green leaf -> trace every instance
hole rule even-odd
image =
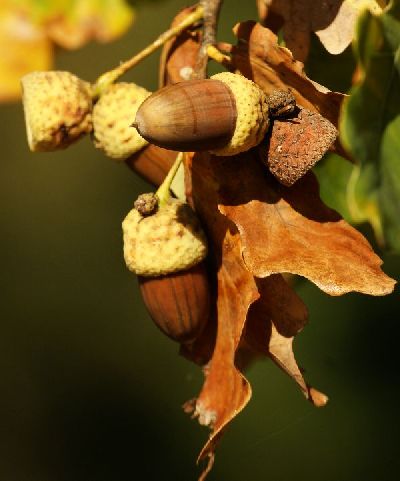
[[[358,163],[350,171],[346,189],[349,213],[354,223],[369,221],[374,229],[378,241],[395,250],[400,251],[400,30],[400,9],[398,0],[390,3],[386,10],[380,15],[375,15],[366,9],[358,19],[354,44],[354,51],[357,62],[357,72],[358,82],[350,91],[350,96],[343,106],[340,124],[340,135],[342,143]]]

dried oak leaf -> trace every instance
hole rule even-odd
[[[334,54],[339,54],[345,50],[351,42],[354,34],[354,27],[359,11],[364,8],[369,8],[375,13],[379,13],[381,9],[375,0],[327,0],[323,2],[316,2],[312,0],[257,0],[259,15],[262,24],[277,32],[282,28],[283,32],[283,37],[287,46],[292,52],[296,59],[303,61],[307,58],[310,46],[310,33],[315,32],[328,52]]]
[[[319,161],[329,149],[337,137],[338,132],[334,125],[319,114],[300,107],[290,118],[283,120],[274,120],[269,136],[259,145],[259,151],[262,162],[268,167],[270,171],[283,185],[291,186]]]
[[[253,275],[246,269],[241,258],[239,235],[234,225],[225,217],[220,214],[217,208],[218,192],[209,188],[209,182],[212,178],[212,174],[208,168],[207,155],[203,155],[196,158],[192,167],[193,199],[199,214],[203,220],[212,244],[212,249],[217,267],[217,315],[218,325],[214,351],[210,362],[205,372],[206,376],[203,388],[196,401],[194,415],[198,417],[200,423],[212,427],[213,432],[198,458],[202,459],[213,452],[219,433],[243,408],[251,398],[251,389],[249,383],[235,366],[235,356],[242,334],[249,307],[259,296],[257,287]]]
[[[307,308],[301,300],[280,274],[274,274],[266,278],[256,280],[260,298],[252,304],[248,314],[244,336],[242,342],[248,344],[253,351],[258,352],[269,357],[298,384],[304,395],[317,407],[324,406],[328,400],[327,396],[306,384],[301,371],[296,362],[292,348],[294,337],[306,324],[308,317]]]
[[[264,171],[253,151],[232,160],[216,159],[213,165],[217,179],[220,183],[220,211],[234,222],[240,233],[243,259],[247,268],[257,277],[266,277],[272,274],[286,272],[299,275],[308,279],[329,295],[339,295],[352,291],[375,295],[384,295],[392,292],[395,281],[384,274],[380,267],[382,261],[373,251],[370,245],[363,235],[344,221],[336,212],[324,205],[319,196],[319,186],[314,176],[310,171],[292,187],[287,188],[278,183],[269,173]]]
[[[217,274],[217,297],[216,306],[217,332],[214,351],[205,369],[205,381],[199,397],[185,406],[187,411],[193,411],[200,423],[211,427],[213,431],[200,454],[199,460],[208,456],[212,464],[214,450],[228,423],[244,408],[251,396],[250,385],[242,373],[245,366],[255,357],[262,355],[268,355],[287,373],[297,382],[306,396],[317,405],[322,405],[326,397],[316,391],[308,388],[295,361],[292,349],[293,336],[305,325],[307,318],[307,311],[303,303],[280,275],[271,276],[267,279],[255,279],[245,265],[241,254],[242,248],[238,230],[228,219],[219,212],[218,205],[223,198],[224,182],[219,176],[222,172],[214,166],[222,159],[205,154],[196,154],[188,169],[191,173],[191,184],[189,193],[206,228],[212,244]],[[196,360],[197,348],[201,353],[208,340],[203,336],[197,347],[192,347],[188,357]],[[229,160],[234,164],[238,159],[234,157]]]

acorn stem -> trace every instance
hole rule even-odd
[[[131,58],[110,71],[106,72],[99,77],[94,84],[93,89],[93,98],[98,98],[102,92],[124,74],[163,45],[170,39],[179,34],[184,30],[203,18],[204,10],[202,5],[198,5],[194,11],[187,16],[178,24],[170,28],[158,36],[153,42]]]
[[[213,45],[208,45],[207,48],[207,53],[208,57],[212,59],[218,63],[228,68],[231,67],[231,58],[227,55],[226,55],[221,52]]]
[[[174,163],[168,173],[163,182],[160,186],[156,192],[156,196],[158,197],[159,201],[159,207],[161,207],[167,203],[170,197],[170,187],[173,180],[176,174],[183,159],[183,153],[179,152]]]

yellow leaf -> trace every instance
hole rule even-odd
[[[43,22],[47,34],[54,42],[67,49],[74,49],[79,48],[89,41],[94,40],[102,42],[108,42],[113,40],[124,33],[131,24],[133,20],[134,16],[133,10],[128,6],[124,0],[71,0],[65,5],[60,1],[58,10],[51,9],[51,13]]]
[[[39,27],[31,23],[30,19],[20,11],[10,9],[3,5],[0,8],[0,101],[9,101],[18,99],[20,96],[20,78],[27,73],[34,70],[46,70],[51,67],[53,56],[53,51],[51,43]]]

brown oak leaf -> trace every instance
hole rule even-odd
[[[217,298],[216,303],[218,327],[214,350],[210,361],[205,372],[206,376],[203,388],[196,401],[194,415],[198,417],[200,423],[212,427],[213,432],[198,458],[201,459],[212,454],[216,443],[222,430],[248,402],[251,396],[251,389],[248,382],[235,365],[235,355],[239,345],[249,307],[259,296],[257,287],[253,275],[246,269],[241,258],[239,235],[234,225],[225,217],[220,214],[217,208],[218,192],[209,188],[209,183],[212,177],[207,154],[197,155],[192,165],[192,186],[191,197],[207,229],[211,241],[217,278]]]
[[[268,173],[264,171],[255,154],[250,152],[233,159],[216,158],[213,165],[221,191],[220,211],[235,223],[240,233],[243,252],[243,258],[247,268],[257,277],[266,277],[272,274],[287,272],[303,276],[313,282],[322,290],[331,295],[339,295],[352,291],[375,295],[384,295],[392,292],[395,281],[384,274],[380,267],[382,261],[373,251],[370,245],[363,235],[344,221],[336,212],[324,205],[319,196],[319,188],[315,176],[310,172],[290,188],[282,186]]]
[[[297,108],[296,112],[288,118],[283,120],[274,120],[269,136],[259,145],[259,151],[262,162],[267,166],[272,174],[284,185],[291,186],[321,159],[336,139],[338,132],[334,125],[319,114],[302,108]]]
[[[301,371],[298,366],[292,348],[294,336],[302,330],[308,319],[308,313],[305,305],[280,274],[274,274],[266,278],[256,280],[260,296],[258,300],[252,304],[248,314],[243,342],[248,344],[253,350],[269,357],[298,384],[304,395],[317,407],[324,406],[328,400],[327,396],[306,384]]]
[[[317,34],[325,48],[332,54],[338,54],[344,51],[351,42],[353,37],[356,18],[360,9],[368,7],[375,12],[382,11],[375,0],[327,0],[323,2],[316,2],[312,0],[257,0],[259,16],[262,23],[276,32],[282,28],[286,46],[290,49],[297,60],[304,61],[308,56],[310,45],[310,38],[312,31]]]
[[[242,373],[247,364],[260,355],[268,356],[297,382],[304,394],[316,405],[323,405],[328,399],[316,390],[312,390],[307,386],[295,360],[292,348],[293,337],[303,328],[307,320],[307,309],[281,275],[277,274],[265,279],[256,279],[246,267],[243,261],[240,237],[238,230],[228,219],[219,212],[218,207],[224,197],[224,186],[219,177],[220,171],[215,169],[215,163],[221,159],[205,154],[196,154],[187,167],[187,172],[191,172],[191,184],[188,190],[188,197],[192,199],[207,231],[211,242],[217,279],[216,306],[217,333],[213,353],[205,369],[205,381],[198,398],[185,406],[187,411],[193,411],[193,415],[199,418],[199,422],[212,427],[212,433],[200,454],[199,459],[203,459],[208,456],[212,464],[215,447],[227,425],[244,407],[251,398],[251,387]],[[185,352],[186,357],[196,360],[204,360],[204,347],[208,340],[204,334],[200,341]],[[235,157],[228,160],[234,164],[239,159]],[[208,338],[214,347],[214,336]],[[199,349],[200,356],[196,359],[196,354]]]

